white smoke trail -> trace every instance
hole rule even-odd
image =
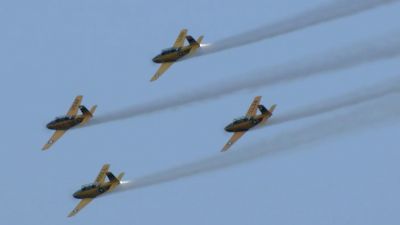
[[[362,104],[375,99],[383,97],[390,94],[399,93],[400,91],[400,77],[394,77],[378,84],[367,87],[339,96],[333,98],[329,98],[317,103],[307,106],[298,108],[285,114],[280,112],[279,115],[273,117],[264,125],[267,126],[278,125],[284,123],[292,121],[306,118],[342,109],[348,107],[354,106],[358,104]],[[265,126],[260,126],[256,129],[264,127]]]
[[[199,56],[217,52],[253,43],[299,30],[315,25],[355,14],[381,6],[397,2],[397,0],[337,0],[327,3],[325,3],[295,16],[287,18],[275,23],[267,25],[242,33],[217,41],[199,50],[194,56]]]
[[[395,57],[400,55],[400,32],[393,32],[377,38],[336,49],[320,54],[315,55],[279,65],[257,72],[242,75],[235,79],[225,80],[211,84],[189,92],[182,93],[169,97],[138,105],[95,117],[87,126],[105,123],[115,121],[172,108],[182,106],[191,103],[212,99],[224,95],[236,92],[243,90],[269,86],[288,81],[319,75],[324,72],[333,71],[371,62]]]
[[[246,148],[232,150],[227,153],[223,153],[176,167],[137,178],[132,181],[127,181],[122,185],[117,188],[115,192],[131,190],[159,184],[199,174],[218,170],[254,160],[259,159],[260,157],[292,149],[326,139],[339,134],[342,135],[349,132],[372,126],[380,125],[386,122],[399,122],[400,112],[400,104],[395,104],[398,99],[398,95],[393,95],[380,98],[365,104],[359,105],[346,112],[332,116],[330,118],[321,120],[311,125],[296,129],[287,130],[273,137]]]

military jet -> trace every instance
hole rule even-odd
[[[73,103],[69,110],[65,116],[59,117],[47,124],[47,128],[52,130],[56,130],[55,132],[49,140],[43,147],[42,150],[46,150],[50,148],[67,130],[77,125],[83,125],[87,123],[92,118],[97,106],[95,105],[89,110],[85,106],[81,105],[82,96],[77,96],[73,102]],[[79,108],[83,114],[77,115]]]
[[[196,41],[191,35],[187,35],[187,29],[183,29],[178,36],[173,46],[173,47],[162,50],[161,54],[158,55],[152,59],[153,62],[162,64],[154,75],[151,79],[151,81],[155,81],[175,62],[188,55],[195,53],[200,46],[201,43],[204,36],[200,36]],[[190,45],[184,46],[185,37],[189,44]]]
[[[273,112],[276,107],[275,104],[270,107],[270,109],[266,109],[263,105],[260,104],[261,96],[254,97],[254,99],[248,110],[246,116],[235,120],[227,126],[225,127],[225,131],[230,132],[234,132],[233,136],[230,139],[225,145],[221,151],[223,152],[228,150],[233,144],[249,130],[259,124],[264,123],[271,117]],[[256,115],[257,113],[257,109],[259,109],[261,113],[260,115]]]
[[[107,192],[110,192],[116,188],[120,183],[124,173],[120,173],[116,178],[111,172],[108,171],[110,166],[109,164],[105,164],[101,169],[94,183],[82,186],[82,188],[74,193],[73,197],[78,199],[82,199],[74,209],[70,213],[67,217],[71,217],[75,215],[95,198],[98,196],[103,194]],[[106,175],[109,180],[108,182],[105,182]]]

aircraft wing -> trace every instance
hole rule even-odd
[[[105,164],[101,169],[98,175],[95,180],[95,183],[103,183],[105,179],[106,174],[108,171],[110,166],[109,164]]]
[[[256,96],[253,101],[249,108],[247,113],[246,116],[249,117],[255,116],[257,112],[257,108],[260,103],[261,99],[261,96]]]
[[[86,199],[82,199],[74,209],[69,213],[68,217],[71,217],[75,215],[83,208],[93,200],[92,198],[84,198]]]
[[[240,138],[246,133],[244,132],[235,132],[229,140],[225,145],[221,151],[222,152],[226,151]]]
[[[187,29],[182,29],[179,34],[173,46],[175,48],[182,47],[184,44],[185,38],[187,33]]]
[[[42,150],[46,150],[50,148],[58,139],[62,137],[62,135],[67,131],[65,130],[58,130],[54,132],[54,133],[47,143],[43,146]]]
[[[67,113],[68,116],[76,116],[78,112],[79,107],[81,103],[83,96],[80,95],[76,97]]]
[[[173,63],[163,63],[159,68],[156,73],[155,73],[151,79],[151,81],[155,81],[156,80],[170,67]]]

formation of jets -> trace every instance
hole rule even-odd
[[[43,146],[42,150],[47,150],[68,130],[76,126],[82,126],[88,123],[92,118],[97,107],[95,104],[89,111],[82,103],[83,96],[79,95],[74,100],[66,115],[59,117],[47,124],[47,128],[55,131],[48,142]],[[258,125],[266,122],[271,116],[276,107],[275,103],[268,109],[261,104],[261,96],[256,96],[250,106],[245,116],[234,121],[225,127],[225,131],[234,133],[227,143],[224,146],[221,151],[225,152],[240,138],[249,130]],[[158,63],[162,63],[160,67],[151,79],[151,81],[155,81],[174,63],[185,57],[195,53],[201,46],[203,35],[196,40],[191,36],[187,34],[187,29],[182,29],[172,47],[164,50],[158,55],[153,58],[153,62]],[[95,198],[100,195],[113,191],[121,182],[124,173],[120,173],[116,178],[109,170],[109,164],[105,164],[101,169],[98,175],[93,183],[84,186],[73,194],[73,197],[81,200],[77,206],[71,211],[68,217],[71,217],[75,215]],[[185,39],[189,44],[184,46]],[[78,116],[78,110],[82,112]],[[260,114],[256,115],[259,109]],[[107,176],[108,181],[105,180]]]

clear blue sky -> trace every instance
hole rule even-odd
[[[212,155],[217,153],[230,136],[222,128],[234,118],[245,113],[250,100],[256,95],[264,95],[263,104],[278,103],[277,113],[291,110],[331,96],[342,94],[389,77],[400,76],[398,59],[370,64],[320,77],[273,87],[241,92],[221,98],[171,110],[69,132],[46,153],[39,150],[52,134],[44,125],[56,116],[64,114],[75,96],[82,93],[85,105],[98,104],[98,115],[130,105],[185,91],[224,79],[228,81],[237,75],[300,57],[398,28],[400,4],[385,7],[250,45],[178,63],[154,84],[148,81],[157,68],[150,59],[162,49],[171,46],[180,28],[188,28],[192,36],[205,35],[204,42],[212,42],[281,19],[326,1],[320,0],[293,1],[289,0],[205,1],[105,1],[101,0],[69,1],[16,1],[0,2],[0,97],[2,104],[2,125],[0,142],[2,179],[0,214],[1,224],[172,224],[202,225],[219,224],[399,224],[400,156],[398,137],[400,129],[397,123],[338,136],[316,144],[219,171],[97,199],[73,219],[66,217],[78,202],[71,195],[82,184],[92,182],[103,163],[110,163],[112,172],[125,171],[127,180]],[[288,123],[274,129],[262,129],[248,134],[237,143],[237,147],[242,147],[282,130],[307,123],[301,121],[296,123]]]

